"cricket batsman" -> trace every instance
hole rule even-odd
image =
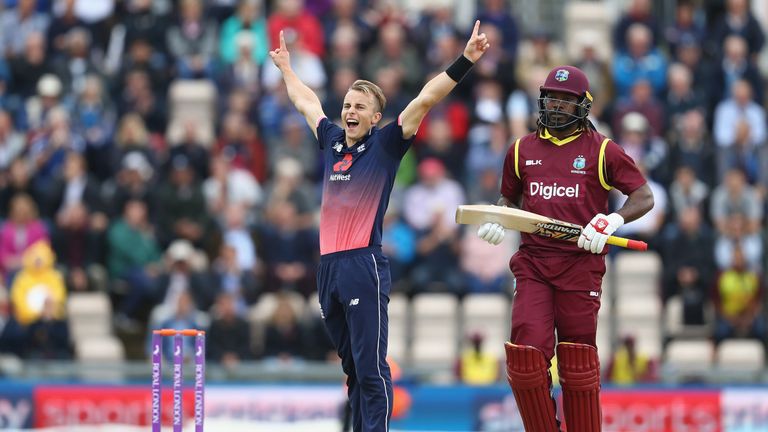
[[[568,431],[599,432],[601,428],[599,361],[596,346],[596,333],[601,297],[601,284],[605,271],[606,240],[623,224],[641,217],[653,207],[653,195],[643,176],[631,158],[613,141],[597,132],[588,117],[593,99],[586,75],[575,66],[560,66],[551,70],[540,88],[538,127],[536,131],[516,140],[505,156],[499,206],[514,207],[585,226],[577,244],[523,233],[521,245],[509,262],[516,281],[511,326],[511,341],[506,344],[506,362],[508,381],[513,391],[526,431],[547,432],[560,431],[560,422],[551,392],[552,379],[548,371],[551,359],[557,354],[558,373],[563,395],[563,410]],[[495,245],[500,243],[505,233],[503,227],[495,223],[485,223],[478,230],[479,237]],[[613,187],[628,196],[624,206],[608,215],[608,196]]]

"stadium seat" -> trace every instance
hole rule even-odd
[[[92,337],[78,340],[75,346],[75,356],[78,361],[85,362],[115,362],[122,361],[125,356],[123,346],[117,338],[110,336],[104,337]]]
[[[713,347],[711,341],[706,339],[700,339],[696,340],[673,340],[667,346],[664,353],[665,367],[679,380],[693,377],[698,378],[705,376],[712,366],[712,359]]]
[[[707,324],[699,325],[687,325],[683,323],[683,303],[682,299],[678,294],[668,299],[663,312],[663,331],[665,339],[684,338],[702,338],[711,334],[711,326]]]
[[[102,292],[90,292],[86,293],[75,293],[70,295],[67,301],[67,315],[71,336],[74,342],[86,338],[106,336],[112,334],[112,313],[110,301],[108,295]]]
[[[658,285],[661,272],[661,261],[659,255],[654,252],[623,252],[617,255],[615,259],[615,266],[617,286],[617,298],[624,296],[653,295],[658,295]]]
[[[749,373],[756,373],[762,370],[765,365],[765,354],[763,344],[756,340],[746,339],[728,339],[721,342],[718,346],[716,354],[716,360],[717,366],[726,370],[736,370]]]
[[[484,338],[483,346],[486,351],[498,355],[501,359],[505,355],[504,344],[509,339],[510,327],[511,304],[507,296],[503,294],[473,294],[465,297],[461,305],[463,321],[462,333],[464,345],[466,345],[468,336],[477,333],[482,334]]]
[[[408,342],[409,314],[408,310],[409,306],[408,299],[404,294],[395,293],[390,296],[390,301],[388,307],[389,328],[388,339],[388,355],[400,362],[407,360],[409,355],[408,348]]]
[[[458,341],[458,300],[455,295],[442,293],[424,293],[416,296],[413,300],[413,328],[414,334],[412,346],[412,359],[416,364],[425,365],[449,366],[456,360]]]

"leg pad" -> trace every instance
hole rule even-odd
[[[599,395],[600,389],[600,366],[596,348],[590,345],[575,343],[559,343],[557,347],[558,371],[563,394],[563,406],[566,423],[568,430],[582,432],[601,432],[601,412]]]
[[[518,408],[526,431],[549,432],[558,432],[559,428],[556,414],[555,403],[551,395],[548,363],[543,353],[534,347],[518,345],[507,342],[505,346],[507,358],[507,379],[513,391]]]

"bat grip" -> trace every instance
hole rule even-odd
[[[646,251],[648,247],[647,243],[642,241],[613,236],[610,236],[607,241],[608,244],[612,245],[640,251]]]

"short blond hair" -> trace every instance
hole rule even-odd
[[[373,96],[375,100],[378,105],[378,112],[382,112],[386,105],[386,98],[383,93],[383,92],[379,86],[369,81],[365,80],[357,80],[350,86],[349,90],[352,91],[352,90],[357,91]]]

